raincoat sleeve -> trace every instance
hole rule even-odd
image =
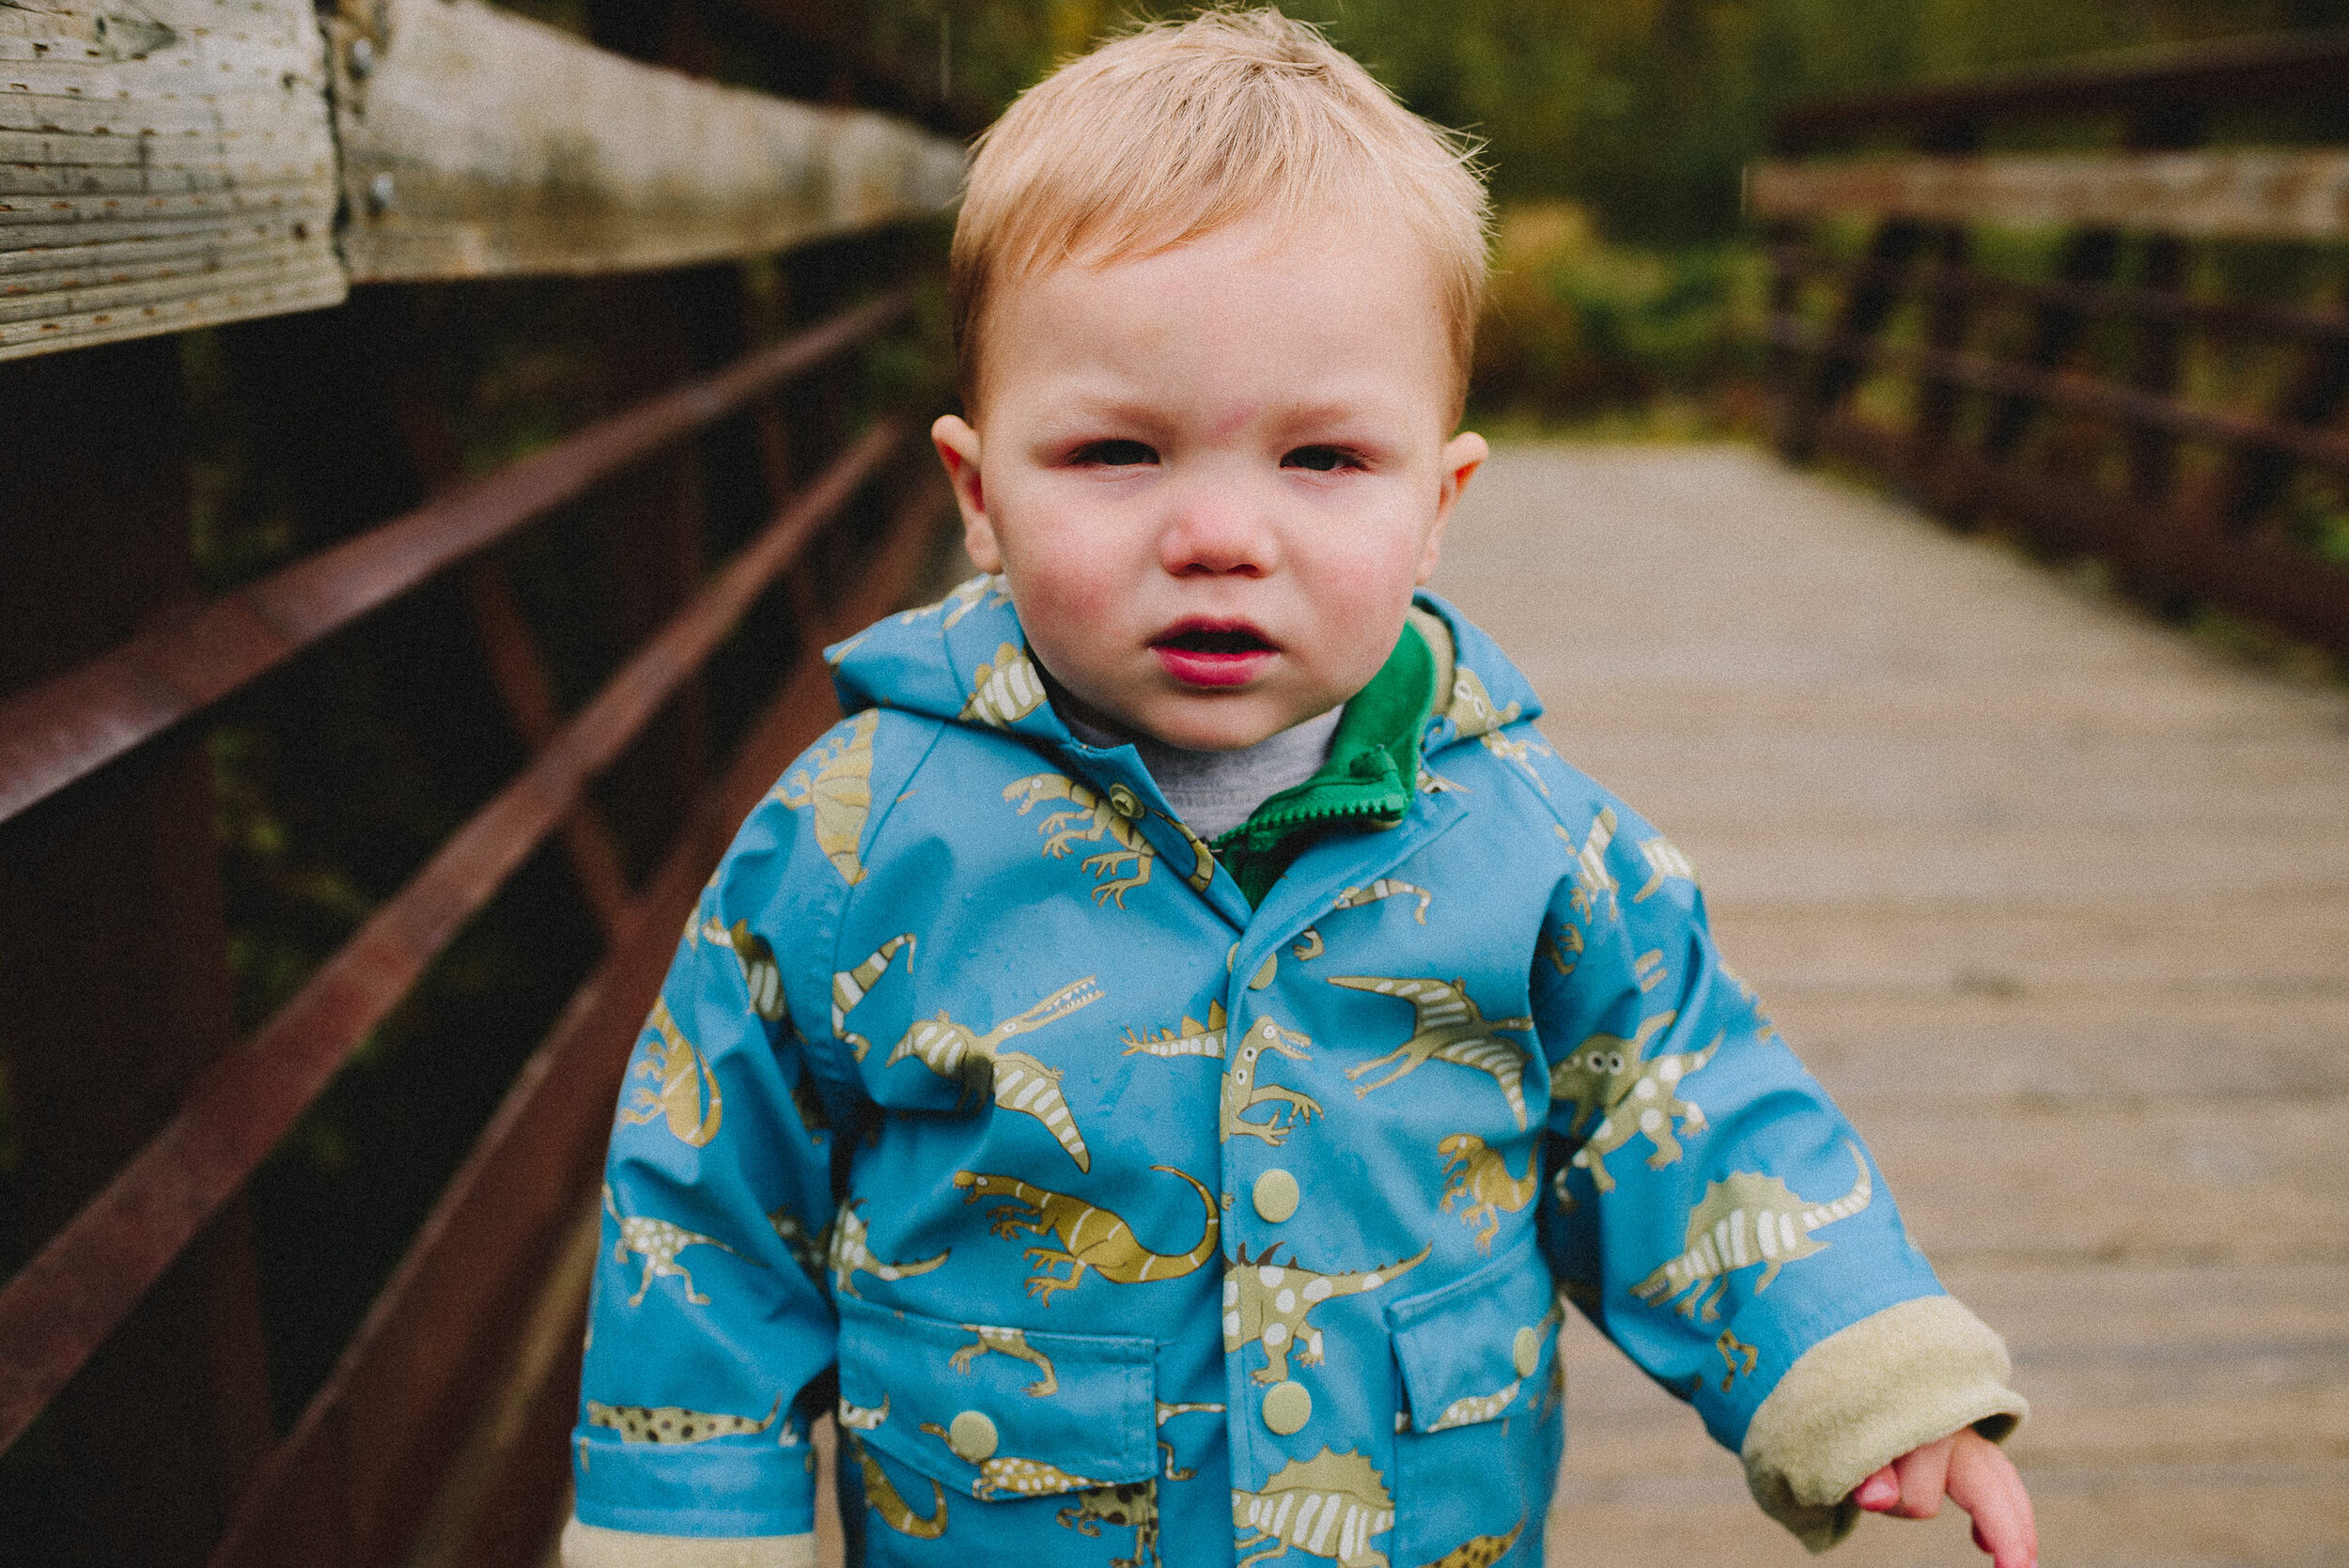
[[[1551,790],[1571,863],[1557,886],[1532,970],[1536,1025],[1552,1072],[1542,1235],[1560,1287],[1611,1341],[1669,1390],[1693,1404],[1716,1439],[1741,1453],[1756,1500],[1815,1551],[1840,1541],[1858,1518],[1850,1490],[1890,1459],[1970,1424],[2001,1439],[2028,1408],[2009,1389],[2003,1343],[1950,1296],[1909,1238],[1866,1146],[1716,953],[1691,863],[1662,835],[1620,802],[1584,786],[1579,806],[1563,768]]]
[[[835,1215],[834,1139],[869,1113],[851,1063],[832,1032],[830,952],[847,884],[817,839],[812,812],[793,809],[789,775],[750,817],[701,897],[630,1059],[611,1138],[573,1462],[577,1505],[563,1554],[572,1568],[625,1563],[781,1565],[812,1560],[815,1462],[807,1429],[835,1355],[836,1318],[825,1274],[826,1246]]]

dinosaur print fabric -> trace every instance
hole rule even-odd
[[[874,1564],[1410,1568],[1535,1563],[1564,1433],[1555,1335],[1568,1299],[1733,1449],[1793,1363],[1824,1337],[1938,1288],[1859,1139],[1715,955],[1688,858],[1542,741],[1532,689],[1479,630],[1427,595],[1409,630],[1437,656],[1417,790],[1400,823],[1315,838],[1255,906],[1170,810],[1132,748],[1084,745],[1054,713],[1007,598],[979,579],[931,609],[888,618],[832,652],[846,720],[799,760],[744,824],[687,927],[615,1107],[573,1468],[582,1522],[663,1536],[778,1536],[813,1529],[813,1419],[838,1417],[853,1560]]]

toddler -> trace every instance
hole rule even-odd
[[[845,719],[749,818],[702,898],[630,1067],[612,1142],[565,1560],[572,1567],[813,1563],[813,1417],[836,1412],[850,1560],[892,1564],[1329,1564],[1350,1568],[1537,1564],[1563,1435],[1557,1331],[1569,1300],[1742,1457],[1759,1505],[1816,1549],[1842,1538],[1861,1508],[1925,1516],[1952,1496],[2000,1568],[2033,1562],[2030,1502],[1996,1443],[2023,1417],[2000,1341],[1938,1286],[1859,1139],[1715,954],[1688,861],[1542,740],[1535,693],[1489,639],[1422,585],[1485,442],[1456,428],[1485,264],[1485,196],[1457,143],[1404,111],[1353,62],[1274,12],[1217,12],[1126,35],[1034,87],[981,141],[954,241],[953,290],[965,411],[933,429],[982,578],[832,650]]]

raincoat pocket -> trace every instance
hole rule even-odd
[[[1548,1265],[1530,1242],[1452,1284],[1390,1304],[1385,1312],[1407,1405],[1395,1439],[1395,1562],[1419,1565],[1465,1549],[1478,1562],[1518,1561],[1507,1554],[1531,1533],[1525,1561],[1532,1561],[1563,1439],[1552,1382],[1560,1317]]]
[[[863,1444],[955,1491],[984,1500],[1043,1497],[1153,1479],[1157,1456],[1153,1341],[1144,1338],[1076,1335],[941,1321],[842,1296],[839,1349],[841,1426]]]

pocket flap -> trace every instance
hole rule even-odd
[[[1444,1287],[1392,1303],[1385,1312],[1409,1407],[1412,1431],[1429,1433],[1497,1419],[1514,1405],[1529,1382],[1536,1387],[1553,1355],[1560,1318],[1549,1269],[1538,1251],[1530,1244]]]
[[[1156,1470],[1155,1345],[1147,1338],[1076,1335],[945,1322],[840,1296],[840,1419],[869,1445],[924,1474],[980,1498],[1053,1495],[1109,1483],[1148,1481]]]

